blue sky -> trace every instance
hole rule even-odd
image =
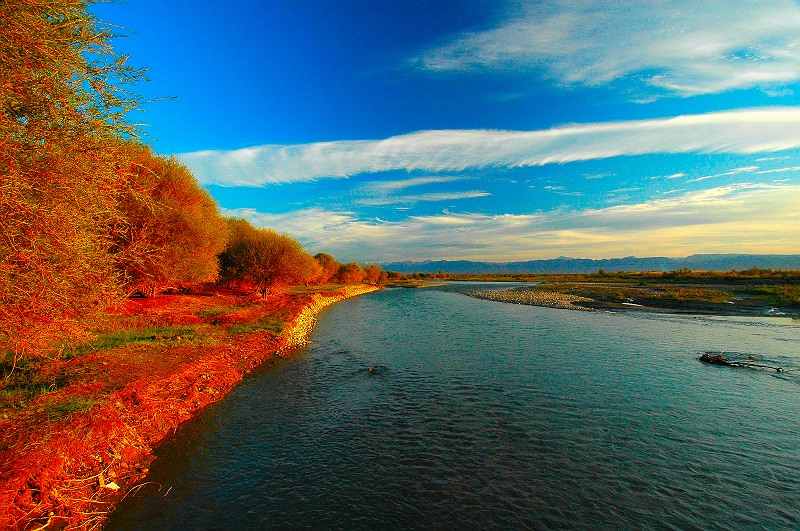
[[[158,1],[141,0],[127,4],[99,4],[91,8],[102,20],[125,28],[126,36],[114,40],[117,50],[130,56],[130,64],[148,67],[151,81],[136,87],[147,98],[157,99],[132,118],[144,123],[156,152],[180,157],[217,200],[224,213],[293,235],[311,252],[327,251],[344,261],[377,262],[430,259],[519,260],[556,257],[683,256],[695,253],[800,253],[800,5],[794,1],[647,2],[570,0],[561,2],[487,1]]]

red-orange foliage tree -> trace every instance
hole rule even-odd
[[[0,228],[0,358],[11,351],[14,363],[21,357],[44,354],[54,340],[74,337],[82,332],[81,322],[90,319],[111,303],[119,294],[106,224],[116,218],[117,175],[113,171],[119,137],[133,130],[124,120],[126,112],[140,102],[119,86],[142,74],[125,66],[125,58],[115,56],[109,43],[110,34],[87,12],[85,1],[0,0]]]
[[[113,228],[115,251],[118,266],[122,270],[128,290],[154,294],[167,286],[185,286],[216,279],[219,267],[217,255],[224,249],[227,239],[227,226],[211,196],[201,188],[189,170],[174,159],[155,155],[149,147],[129,144],[126,150],[125,164],[119,170],[124,186],[120,201],[121,219]]]
[[[316,279],[318,283],[323,284],[330,282],[337,275],[341,264],[335,260],[333,256],[327,253],[317,253],[314,257],[320,267],[320,272]]]
[[[338,277],[339,282],[347,284],[358,283],[365,281],[366,276],[364,271],[358,263],[354,262],[350,262],[340,266],[337,277]]]
[[[244,220],[230,220],[231,234],[227,246],[219,258],[222,268],[221,279],[229,282],[236,280],[251,283],[264,298],[273,289],[308,282],[320,273],[319,265],[302,247],[297,241],[288,236],[277,233],[269,229],[260,229],[254,228]]]
[[[387,273],[382,270],[381,267],[375,264],[369,264],[363,268],[365,276],[365,281],[372,284],[381,285],[385,284],[387,278]]]

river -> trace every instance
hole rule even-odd
[[[339,303],[324,311],[312,336],[313,344],[251,374],[222,401],[205,409],[159,448],[145,486],[118,505],[105,529],[519,529],[523,528],[800,529],[800,323],[788,319],[691,316],[636,313],[593,313],[515,305],[470,298],[447,286],[442,289],[388,289]],[[706,365],[696,359],[707,350],[732,352],[785,368],[785,372]]]

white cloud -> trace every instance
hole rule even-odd
[[[432,184],[437,184],[448,183],[468,179],[468,177],[460,176],[445,177],[435,176],[426,176],[399,180],[385,181],[373,181],[365,184],[364,188],[378,192],[388,193],[407,188]]]
[[[602,172],[604,173],[584,174],[583,177],[587,180],[592,180],[615,176],[616,175],[615,173],[607,172]]]
[[[751,183],[725,186],[642,203],[576,211],[558,210],[527,215],[459,213],[445,212],[439,215],[413,216],[399,221],[363,220],[353,213],[310,209],[280,214],[264,214],[251,210],[225,211],[226,215],[244,216],[255,224],[287,232],[298,238],[313,252],[331,252],[341,260],[380,261],[435,259],[519,260],[567,255],[594,258],[634,255],[643,256],[678,256],[706,252],[733,253],[794,253],[800,246],[800,185],[758,184]]]
[[[794,166],[790,167],[786,167],[773,169],[764,170],[755,172],[755,173],[760,175],[765,174],[778,173],[793,172],[800,171],[800,166]]]
[[[729,176],[755,172],[760,168],[757,166],[747,166],[738,168],[725,172],[704,176],[691,179],[686,181],[687,183],[700,182],[706,180],[725,176]]]
[[[543,189],[554,194],[564,196],[583,196],[583,192],[577,191],[569,191],[563,186],[546,185]]]
[[[448,201],[484,197],[492,194],[482,190],[454,191],[441,191],[401,195],[394,193],[409,188],[431,185],[441,185],[466,180],[472,180],[467,176],[456,176],[446,177],[427,176],[400,180],[380,181],[370,181],[356,188],[353,194],[360,194],[365,197],[354,199],[354,203],[362,205],[377,206],[382,205],[409,204],[423,202]]]
[[[178,155],[204,185],[239,186],[260,186],[270,183],[285,183],[397,170],[439,172],[458,172],[470,169],[494,167],[510,168],[659,153],[722,153],[739,154],[770,153],[800,147],[800,107],[770,107],[647,120],[571,125],[536,131],[472,130],[441,130],[425,131],[376,140],[340,141],[287,146],[269,145],[230,151],[203,151]]]
[[[376,206],[381,205],[403,204],[423,202],[448,201],[483,197],[491,195],[490,193],[480,190],[472,190],[474,191],[452,192],[434,192],[412,195],[388,195],[354,200],[356,204]]]
[[[763,87],[776,96],[787,94],[775,87],[800,80],[800,6],[790,0],[705,0],[701,2],[686,0],[659,0],[643,2],[638,0],[573,0],[569,2],[537,2],[526,6],[497,27],[485,31],[462,34],[443,46],[429,50],[411,61],[421,68],[433,71],[464,71],[480,69],[537,70],[563,84],[601,85],[622,78],[639,77],[652,87],[686,96],[719,92],[737,88]]]

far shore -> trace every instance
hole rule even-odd
[[[124,316],[118,317],[112,332],[100,336],[107,341],[77,348],[75,355],[43,364],[36,376],[42,381],[14,383],[15,393],[26,386],[36,393],[26,400],[0,401],[0,524],[4,529],[98,528],[115,504],[146,477],[156,447],[180,425],[209,404],[221,400],[244,375],[268,361],[282,357],[284,351],[306,345],[319,311],[333,303],[380,289],[371,285],[334,285],[272,295],[266,298],[220,290],[196,295],[166,295],[148,299],[130,299]]]
[[[647,312],[736,316],[759,316],[800,318],[800,271],[755,270],[739,272],[701,272],[683,271],[664,273],[653,272],[635,273],[565,274],[518,274],[510,275],[488,274],[427,274],[391,281],[387,286],[412,288],[435,288],[444,284],[460,286],[459,292],[478,298],[500,302],[581,311]],[[474,282],[491,282],[495,284],[507,284],[507,288],[483,289]]]
[[[654,284],[644,287],[627,284],[600,284],[588,282],[546,283],[538,285],[511,288],[507,290],[478,290],[465,292],[468,296],[500,302],[581,311],[640,312],[717,315],[722,316],[759,316],[800,318],[800,308],[796,305],[779,305],[768,299],[743,297],[730,292],[732,286],[683,285],[677,290],[673,287]]]

